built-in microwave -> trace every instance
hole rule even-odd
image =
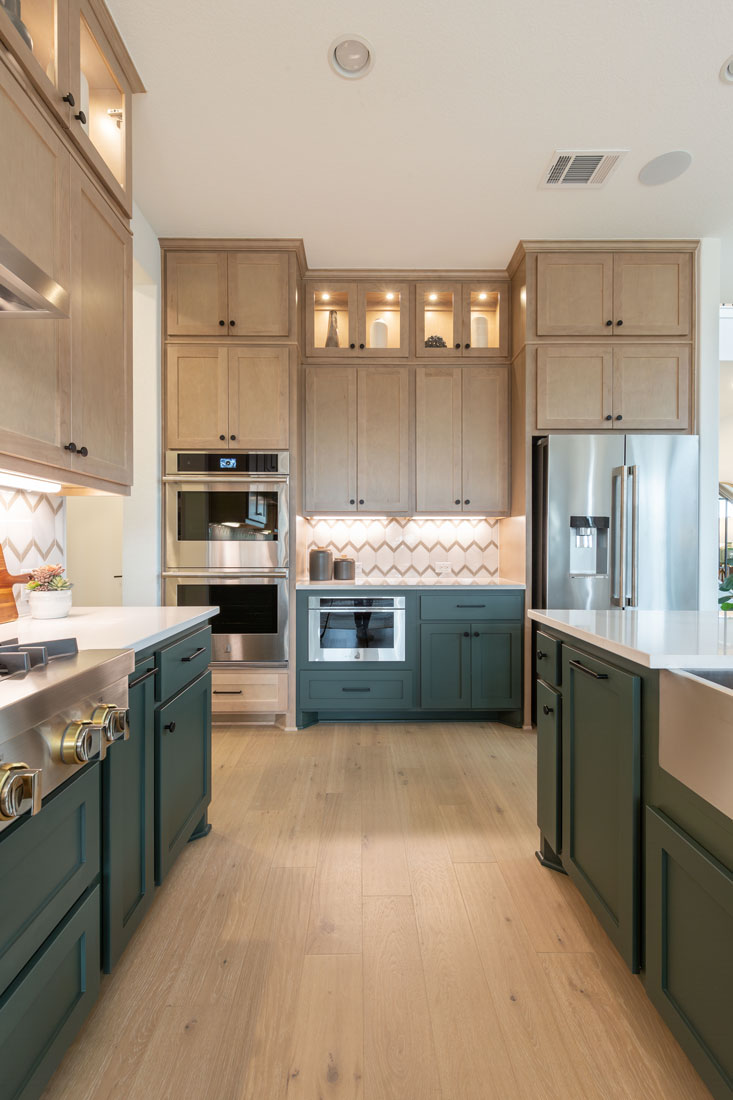
[[[165,570],[267,570],[287,568],[288,561],[288,453],[167,452],[164,477],[165,535]]]
[[[352,597],[312,596],[308,600],[308,659],[313,662],[339,661],[388,662],[401,662],[405,660],[405,596]]]

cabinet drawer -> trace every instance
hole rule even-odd
[[[100,766],[95,762],[82,771],[54,796],[45,801],[41,813],[20,823],[0,840],[0,880],[4,884],[2,904],[0,908],[0,991],[5,989],[97,875],[100,869]]]
[[[159,672],[158,685],[158,701],[164,701],[170,698],[205,671],[211,661],[211,629],[207,626],[198,631],[161,649],[157,655]]]
[[[521,620],[523,613],[523,592],[519,591],[504,592],[500,591],[446,594],[426,594],[420,596],[420,617],[424,620],[455,620],[466,619],[474,621],[499,619],[504,620]]]
[[[288,671],[256,671],[252,670],[230,671],[212,670],[212,709],[214,713],[280,713],[287,710],[288,694]]]
[[[96,887],[83,897],[34,957],[29,965],[0,1001],[0,1064],[2,1068],[2,1096],[10,1100],[34,1100],[40,1095],[89,1012],[98,994],[100,981],[100,888]]]
[[[648,806],[646,812],[646,991],[715,1097],[733,1097],[733,1045],[731,1041],[731,1022],[733,1018],[733,872],[718,861],[661,812]]]
[[[560,641],[538,630],[536,634],[535,655],[535,668],[536,676],[552,686],[559,688],[561,684],[561,659],[562,645]]]
[[[537,682],[537,824],[542,834],[556,854],[561,854],[561,719],[562,695],[542,682]]]
[[[300,706],[305,709],[328,710],[385,710],[409,708],[413,705],[413,675],[409,671],[377,674],[324,673],[302,672],[300,676]]]

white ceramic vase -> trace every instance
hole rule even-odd
[[[31,617],[35,619],[51,619],[67,617],[72,607],[72,589],[51,591],[29,591],[29,605]]]
[[[388,348],[388,325],[386,321],[380,318],[373,321],[371,326],[370,335],[370,347],[375,348]]]

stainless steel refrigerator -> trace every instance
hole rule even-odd
[[[695,609],[698,605],[698,488],[699,438],[692,436],[608,434],[604,435],[554,435],[536,441],[533,468],[533,595],[534,607],[601,610],[613,608],[666,609]]]

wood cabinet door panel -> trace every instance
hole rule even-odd
[[[355,512],[357,507],[357,386],[356,371],[349,367],[308,367],[305,372],[305,511],[309,513],[334,512]]]
[[[640,345],[616,347],[613,353],[613,425],[620,430],[659,429],[688,429],[690,421],[691,350],[689,345]]]
[[[289,441],[288,431],[289,417],[289,354],[286,348],[275,347],[267,348],[238,347],[229,349],[229,443],[230,447],[256,450],[287,449]]]
[[[409,511],[409,382],[407,369],[399,367],[371,367],[358,369],[357,391],[358,426],[357,431],[357,472],[358,508],[365,511],[394,514]]]
[[[416,373],[416,512],[421,513],[460,513],[462,509],[462,461],[461,444],[462,422],[462,388],[460,367],[418,367]]]
[[[335,357],[356,356],[358,344],[357,303],[357,292],[356,283],[333,282],[305,283],[305,304],[306,352],[308,356],[327,359]],[[326,347],[332,311],[336,313],[335,322],[337,345]]]
[[[566,429],[583,429],[606,430],[612,427],[613,389],[613,353],[611,348],[573,345],[540,346],[537,351],[536,379],[537,428],[541,430]]]
[[[131,346],[132,236],[109,204],[80,168],[74,166],[72,174],[72,437],[78,448],[86,447],[89,455],[74,454],[71,465],[80,472],[129,486],[132,480],[132,377]]]
[[[236,251],[228,253],[228,306],[227,329],[231,336],[278,336],[287,337],[289,333],[289,258],[286,252],[273,252]]]
[[[609,252],[555,253],[539,253],[537,260],[537,335],[542,336],[600,336],[613,334],[613,307],[613,254]]]
[[[421,697],[420,704],[423,709],[467,709],[471,707],[471,640],[469,622],[464,623],[422,624],[420,630]]]
[[[220,346],[190,345],[186,346],[170,345],[167,350],[166,389],[166,446],[170,449],[218,449],[229,446],[229,378],[228,349]]]
[[[471,623],[471,704],[474,709],[489,710],[505,710],[518,708],[521,704],[521,649],[522,627],[518,625]]]
[[[184,252],[170,251],[166,257],[166,303],[167,333],[171,336],[224,336],[229,330],[229,320],[227,290],[227,254],[218,252]]]
[[[689,334],[691,323],[692,257],[690,253],[631,253],[614,254],[614,331],[616,335],[634,336],[641,335],[657,336],[670,335],[684,336]]]
[[[469,367],[462,370],[462,464],[463,512],[485,514],[508,514],[510,503],[510,410],[509,369],[505,367]]]

